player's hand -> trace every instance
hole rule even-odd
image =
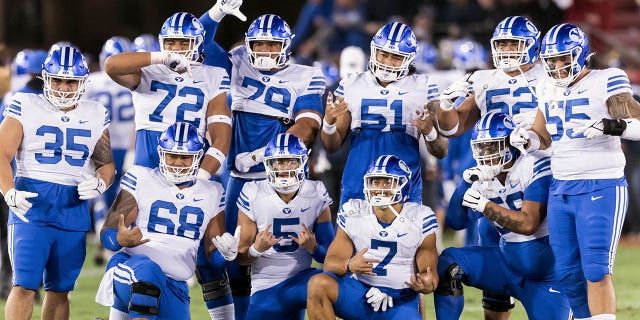
[[[361,274],[365,274],[373,276],[376,276],[377,274],[373,272],[373,263],[377,263],[381,260],[375,259],[364,258],[364,254],[368,251],[369,247],[367,246],[359,252],[349,260],[349,269],[352,273]]]
[[[570,123],[574,124],[573,133],[574,136],[582,134],[589,139],[604,136],[604,128],[603,119],[596,120],[590,119],[592,120],[576,119],[571,119]]]
[[[216,236],[212,238],[212,242],[216,247],[222,256],[228,261],[233,261],[237,257],[238,251],[238,245],[240,240],[241,226],[237,226],[233,235],[227,232],[226,232],[221,236]]]
[[[191,63],[193,62],[183,55],[174,53],[166,53],[166,55],[162,63],[171,70],[181,74],[187,72],[191,77],[192,75]]]
[[[371,305],[375,313],[380,310],[383,312],[389,308],[393,307],[393,298],[385,293],[380,291],[377,287],[371,287],[365,295],[367,299],[367,303]]]
[[[312,231],[307,228],[306,224],[301,223],[302,228],[302,232],[298,233],[298,237],[290,235],[288,236],[291,240],[295,242],[301,247],[302,247],[310,253],[313,254],[317,247],[317,243],[315,235]]]
[[[246,21],[247,19],[245,15],[240,11],[240,7],[244,1],[241,0],[218,0],[209,11],[209,15],[213,21],[220,22],[225,15],[233,15],[242,21]]]
[[[428,294],[433,292],[437,288],[438,280],[431,271],[430,267],[427,267],[427,271],[422,273],[418,273],[411,275],[410,282],[405,282],[406,285],[413,290],[424,294]]]
[[[472,83],[469,79],[472,73],[468,73],[461,79],[455,82],[445,89],[442,93],[440,97],[440,108],[446,111],[452,110],[454,107],[454,102],[460,97],[464,97],[468,96],[471,91],[470,88]]]
[[[428,110],[427,109],[427,104],[425,104],[421,110],[415,110],[415,116],[411,116],[410,123],[416,127],[422,134],[426,136],[426,135],[430,134],[434,127]]]
[[[15,188],[12,188],[4,194],[4,199],[8,206],[15,215],[21,220],[28,223],[29,221],[25,216],[28,210],[32,207],[32,203],[28,199],[38,196],[38,193],[23,191],[16,190]]]
[[[272,247],[283,239],[282,235],[281,237],[276,238],[270,230],[271,228],[271,224],[266,226],[265,230],[259,232],[256,236],[255,242],[253,245],[256,250],[260,253],[262,253]]]
[[[526,147],[529,142],[529,131],[523,126],[517,125],[510,135],[509,142],[512,146],[519,150],[523,155],[527,155]]]
[[[537,115],[537,109],[533,109],[535,110],[524,112],[522,112],[515,115],[512,118],[515,124],[520,126],[526,129],[530,129],[534,122]]]
[[[146,243],[151,240],[148,238],[144,238],[142,233],[138,226],[131,229],[125,226],[124,219],[125,221],[124,215],[121,214],[119,217],[118,230],[116,237],[118,244],[124,247],[135,247]]]
[[[257,149],[250,152],[246,152],[240,153],[236,156],[235,160],[235,164],[236,168],[239,172],[244,173],[249,172],[250,168],[261,163],[264,158],[264,154],[266,147],[261,148]]]
[[[326,106],[325,111],[324,120],[327,124],[332,125],[336,125],[337,119],[342,117],[345,113],[349,112],[348,109],[348,104],[344,98],[340,96],[334,97],[333,93],[330,90],[327,94]]]
[[[487,181],[491,181],[499,173],[491,166],[482,165],[466,169],[463,173],[463,178],[466,182],[471,183],[475,181],[481,181],[479,182]]]
[[[477,190],[473,188],[469,188],[465,193],[463,197],[462,205],[470,208],[474,210],[479,212],[483,212],[489,200],[484,196]]]
[[[77,188],[78,190],[79,198],[82,200],[94,199],[101,195],[107,188],[105,181],[101,178],[96,177],[92,175],[82,172],[81,174],[85,181],[79,183]]]

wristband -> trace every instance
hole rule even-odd
[[[627,119],[623,119],[626,123],[626,128],[622,134],[621,137],[625,139],[630,140],[636,141],[640,140],[640,121],[634,118],[631,118]]]
[[[225,123],[231,126],[232,124],[232,120],[229,116],[223,115],[214,115],[207,117],[206,122],[207,120],[207,125],[214,123]]]
[[[197,178],[200,179],[204,180],[208,180],[211,178],[211,174],[209,172],[202,168],[199,168],[197,174]]]
[[[315,113],[311,112],[305,112],[300,114],[295,117],[294,121],[297,121],[302,118],[309,118],[314,120],[320,125],[323,120],[321,120],[319,115]]]
[[[345,262],[343,266],[343,270],[347,273],[350,273],[351,272],[350,267],[350,262],[351,258],[352,257],[348,258]]]
[[[426,135],[423,135],[424,138],[426,142],[430,142],[436,140],[438,136],[437,131],[435,127],[432,127],[431,131]]]
[[[439,132],[445,136],[451,136],[455,134],[458,130],[459,126],[459,121],[452,129],[448,130],[443,130],[442,128],[438,127]]]
[[[326,121],[326,119],[323,119],[322,124],[322,131],[326,133],[327,134],[331,135],[335,133],[336,133],[337,129],[335,124],[328,124]]]
[[[101,241],[104,247],[105,248],[111,251],[118,251],[123,247],[118,243],[117,238],[117,233],[118,233],[117,229],[113,228],[106,228],[108,229],[103,230],[101,234]]]
[[[226,157],[223,152],[218,149],[214,147],[209,147],[206,153],[206,154],[211,156],[217,160],[218,160],[221,165],[224,165]]]
[[[256,250],[254,245],[250,246],[249,249],[249,255],[252,257],[256,258],[262,256],[263,253]]]
[[[151,52],[150,55],[150,64],[163,64],[165,59],[166,59],[168,54],[164,52]]]

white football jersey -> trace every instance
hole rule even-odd
[[[607,135],[587,140],[584,135],[574,135],[573,130],[576,124],[569,122],[573,119],[591,119],[614,118],[609,114],[606,104],[606,100],[613,95],[632,92],[627,75],[624,71],[617,68],[612,68],[601,70],[592,70],[578,82],[567,88],[557,86],[551,81],[544,82],[538,90],[539,108],[546,120],[546,128],[552,138],[551,151],[553,176],[557,179],[564,180],[597,179],[613,179],[624,176],[625,158],[621,148],[620,137]]]
[[[162,132],[168,127],[178,121],[188,122],[195,126],[201,135],[205,137],[206,129],[206,114],[209,102],[218,95],[229,91],[229,78],[225,70],[221,68],[204,65],[192,66],[192,76],[187,72],[180,74],[173,71],[161,64],[154,64],[141,69],[141,80],[137,88],[132,92],[135,115],[136,130],[146,130]]]
[[[535,110],[538,105],[535,93],[535,85],[542,79],[548,79],[548,76],[542,64],[536,62],[531,69],[522,74],[512,77],[508,75],[503,71],[499,69],[485,70],[480,70],[473,73],[469,80],[472,82],[472,87],[475,92],[475,101],[480,111],[481,116],[489,112],[497,110],[512,116],[521,113]]]
[[[76,108],[67,112],[63,112],[53,105],[42,95],[19,93],[15,93],[6,105],[3,116],[15,118],[21,123],[23,131],[22,142],[15,157],[17,168],[16,176],[24,177],[66,185],[76,185],[85,180],[80,173],[93,174],[94,169],[90,158],[105,129],[109,128],[109,117],[108,112],[104,106],[97,102],[89,101],[78,101]]]
[[[233,65],[231,77],[232,111],[237,111],[264,115],[270,117],[294,119],[294,115],[301,110],[308,109],[298,98],[310,95],[320,95],[324,93],[326,81],[320,68],[293,64],[288,64],[282,69],[275,72],[260,71],[250,65],[248,55],[245,46],[239,46],[230,51],[231,61]]]
[[[504,185],[497,179],[481,182],[477,181],[473,183],[473,188],[477,190],[487,198],[493,202],[505,208],[516,211],[521,210],[526,190],[537,194],[546,194],[549,187],[548,182],[531,188],[537,188],[527,190],[530,185],[539,179],[551,175],[550,157],[539,157],[529,154],[517,158],[514,163],[511,170],[507,172],[507,176]],[[538,230],[532,235],[522,235],[505,229],[496,222],[492,222],[505,241],[510,242],[524,242],[540,238],[549,235],[546,218],[540,225]],[[546,196],[543,202],[546,203]]]
[[[371,72],[362,72],[364,73],[351,74],[345,79],[341,80],[339,87],[335,91],[335,95],[344,97],[351,114],[351,129],[361,128],[378,130],[383,132],[394,131],[401,131],[417,139],[420,133],[418,129],[411,124],[411,119],[416,117],[415,111],[423,111],[425,104],[438,98],[438,89],[428,76],[421,74],[413,74],[382,87]]]
[[[354,252],[358,252],[369,246],[369,250],[364,254],[364,258],[375,259],[381,261],[374,266],[373,271],[377,276],[361,274],[353,275],[360,281],[371,286],[381,286],[396,289],[408,288],[404,281],[409,282],[411,275],[416,274],[415,263],[415,256],[418,249],[426,237],[435,232],[438,227],[434,212],[426,206],[410,202],[405,203],[399,215],[404,218],[404,222],[397,218],[387,227],[382,226],[373,212],[371,207],[365,200],[357,199],[352,199],[342,205],[337,221],[339,227],[345,231],[355,246]]]
[[[144,237],[152,239],[148,243],[132,248],[124,248],[124,252],[132,255],[137,254],[144,254],[159,265],[165,274],[176,281],[185,281],[192,277],[195,270],[198,247],[205,234],[209,221],[224,211],[224,190],[219,182],[197,179],[194,184],[188,188],[180,189],[164,177],[157,168],[153,169],[139,166],[133,166],[124,174],[120,184],[121,189],[130,193],[137,200],[138,212],[135,222],[135,226],[139,227]]]
[[[117,150],[128,150],[131,146],[132,135],[135,128],[134,116],[135,112],[133,105],[131,91],[115,82],[103,71],[99,71],[90,73],[86,86],[85,92],[82,98],[84,100],[92,100],[102,103],[110,113],[110,117],[111,123],[109,129],[110,138],[112,149]]]
[[[246,182],[237,200],[238,209],[244,212],[257,226],[258,232],[265,230],[267,225],[271,225],[271,231],[276,238],[283,236],[282,240],[257,258],[252,265],[252,271],[251,290],[252,294],[258,291],[272,287],[305,269],[310,268],[312,258],[311,254],[288,237],[290,235],[295,236],[303,230],[301,224],[305,224],[309,230],[312,230],[317,219],[325,208],[333,203],[322,181],[305,180],[301,185],[297,195],[288,203],[284,202],[266,180]]]

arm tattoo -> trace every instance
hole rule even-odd
[[[109,163],[114,163],[114,160],[110,143],[110,136],[108,130],[105,129],[101,137],[97,143],[91,156],[96,168],[99,168]]]
[[[640,104],[632,97],[630,93],[624,93],[618,94],[612,96],[607,99],[606,104],[609,112],[614,119],[639,118],[640,116]]]
[[[426,143],[428,152],[437,158],[440,159],[444,158],[446,156],[448,149],[448,139],[442,135],[438,134],[438,137],[434,140]]]
[[[508,215],[500,213],[506,209],[499,206],[497,210],[490,207],[486,207],[484,213],[485,217],[495,222],[501,226],[511,231],[517,230],[523,225],[523,221],[518,221],[513,219]]]
[[[439,133],[438,132],[438,137],[433,141],[426,143],[428,152],[440,160],[446,156],[448,149],[448,139]],[[427,104],[427,110],[432,121],[433,126],[438,129],[437,118],[437,109],[439,105],[439,101],[432,101]]]
[[[104,224],[105,228],[117,228],[120,214],[124,215],[126,221],[127,216],[131,213],[133,209],[137,207],[137,202],[131,193],[124,191],[120,191],[111,208],[110,209]]]

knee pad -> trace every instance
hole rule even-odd
[[[506,312],[515,307],[515,300],[511,297],[507,295],[495,294],[487,291],[483,291],[483,295],[482,304],[483,308],[491,311],[500,312]]]
[[[435,294],[443,296],[460,296],[464,294],[463,287],[462,283],[465,276],[464,272],[457,263],[453,263],[448,267],[443,276],[439,278],[438,286],[435,291]]]
[[[155,316],[158,314],[159,302],[161,292],[160,288],[149,282],[139,281],[131,284],[131,296],[128,309],[129,309],[130,313],[133,312],[142,315]]]
[[[208,301],[214,300],[220,297],[228,295],[231,291],[231,289],[228,276],[225,271],[223,278],[218,280],[202,283],[203,297],[205,302]]]

